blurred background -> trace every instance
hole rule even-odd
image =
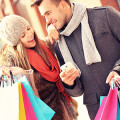
[[[33,1],[34,0],[0,0],[0,22],[4,16],[12,14],[16,14],[21,16],[27,19],[36,32],[39,38],[41,38],[47,36],[46,26],[46,22],[44,17],[41,16],[39,11],[37,7],[32,7],[31,9],[31,6],[30,6]],[[69,0],[72,2],[79,2],[85,4],[87,7],[92,8],[90,7],[105,6],[111,6],[118,10],[119,12],[120,10],[120,0]],[[82,100],[83,102],[83,96],[79,97],[77,97],[75,98],[79,104],[79,116],[78,120],[89,120],[88,114],[85,105],[84,107]],[[0,55],[3,49],[4,44],[0,39]]]
[[[29,21],[39,37],[42,37],[47,36],[46,25],[44,17],[41,16],[39,11],[37,7],[32,7],[31,9],[30,4],[35,0],[0,0],[0,19],[1,21],[3,17],[7,15],[14,14],[20,15],[21,16],[25,18]],[[84,3],[87,7],[104,6],[112,6],[118,10],[120,10],[120,0],[69,0],[72,2],[77,2]],[[2,43],[0,42],[0,49],[2,49],[2,45],[1,45]]]
[[[7,15],[14,14],[20,15],[21,16],[25,18],[29,21],[39,37],[42,37],[47,36],[45,21],[44,17],[41,16],[39,11],[37,7],[32,7],[31,9],[30,4],[34,1],[32,0],[0,0],[0,19],[1,21],[3,17]],[[104,6],[112,6],[118,10],[120,10],[120,0],[71,0],[71,2],[79,2],[84,3],[87,7]],[[2,49],[2,44],[0,41],[0,49]]]

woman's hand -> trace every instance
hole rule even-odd
[[[6,75],[10,76],[10,70],[13,74],[14,75],[22,73],[25,73],[25,70],[19,67],[10,67],[2,66],[0,69],[0,75]]]
[[[54,44],[57,39],[58,41],[59,37],[59,33],[55,27],[51,24],[47,27],[48,37],[50,41],[52,45],[53,44]]]

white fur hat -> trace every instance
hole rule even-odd
[[[27,20],[20,16],[16,15],[10,15],[5,17],[4,17],[0,23],[0,38],[6,43],[10,46],[16,46],[19,40],[21,35],[29,24]]]

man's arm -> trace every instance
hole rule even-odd
[[[106,13],[108,22],[110,29],[118,41],[120,42],[120,12],[113,8],[114,7],[109,7],[106,9]]]
[[[112,32],[116,38],[116,41],[117,39],[120,43],[120,12],[111,7],[110,6],[107,10],[106,8],[106,13],[109,26]],[[115,64],[112,71],[110,73],[107,78],[106,83],[110,83],[111,79],[115,77],[116,75],[120,75],[120,58]]]
[[[116,63],[114,67],[113,68],[114,72],[115,70],[120,76],[120,58]]]
[[[75,97],[81,96],[83,94],[83,90],[82,85],[80,81],[80,78],[76,78],[73,85],[71,86],[68,85],[63,82],[62,83],[63,86],[66,91],[70,96]]]

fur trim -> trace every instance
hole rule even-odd
[[[78,106],[77,102],[72,98],[72,100],[70,104],[71,105],[68,105],[66,99],[63,94],[59,92],[57,86],[56,88],[56,84],[45,80],[44,78],[40,77],[40,79],[36,81],[35,82],[36,86],[38,90],[39,95],[41,99],[42,100],[47,104],[56,112],[52,119],[53,120],[77,120],[78,112],[77,113]],[[36,74],[37,76],[38,78],[38,73]]]

